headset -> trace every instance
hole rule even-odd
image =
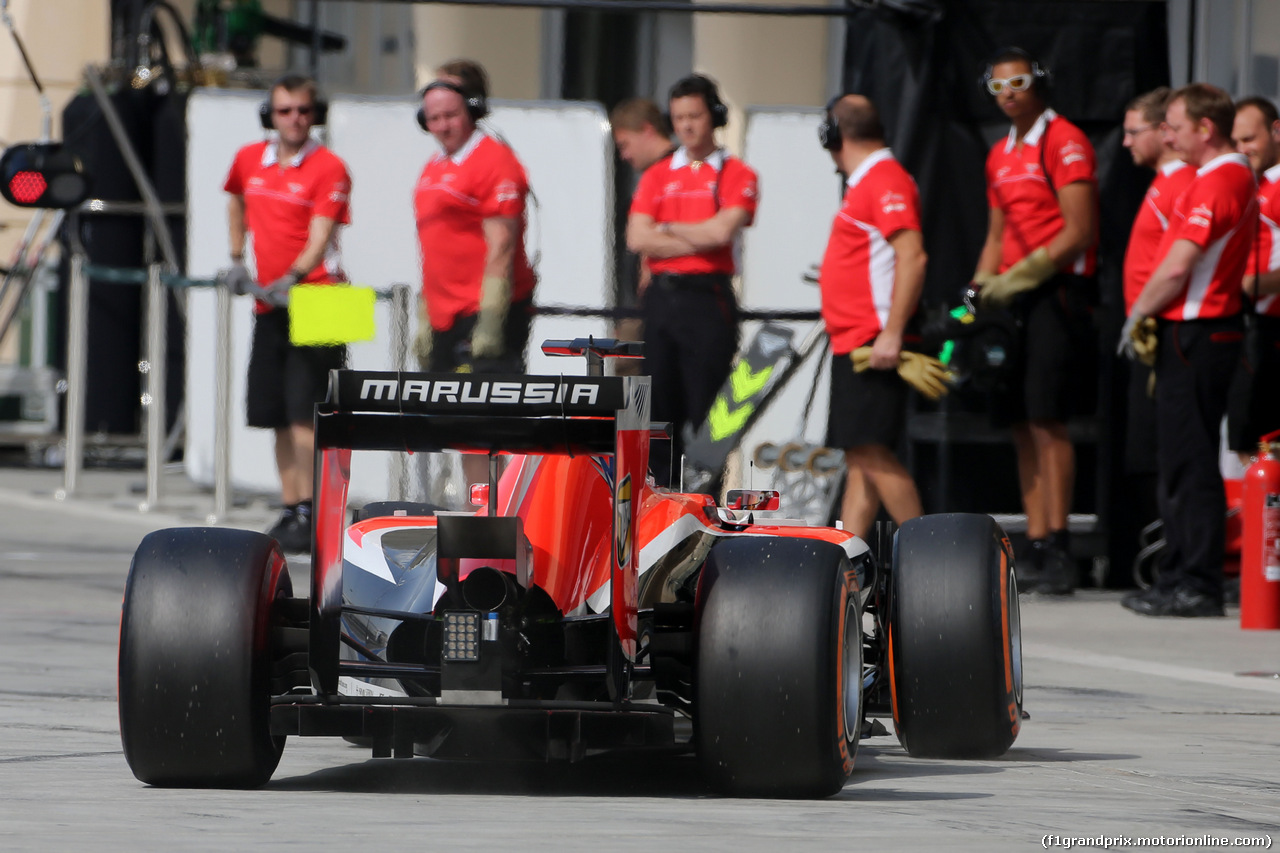
[[[1033,79],[1033,89],[1041,98],[1047,100],[1053,84],[1053,73],[1047,66],[1043,66],[1027,51],[1018,47],[1011,46],[1002,49],[994,54],[992,61],[988,62],[980,81],[980,85],[985,93],[987,84],[992,78],[995,59],[1001,57],[1006,57],[1010,60],[1019,59],[1024,61],[1030,66]]]
[[[489,114],[487,99],[481,94],[470,94],[458,85],[446,80],[436,80],[425,87],[419,94],[419,101],[421,102],[427,93],[433,90],[445,90],[454,92],[462,97],[468,114],[474,123]],[[420,103],[416,113],[417,123],[424,132],[428,130],[425,110]]]
[[[826,105],[823,119],[818,128],[818,135],[821,147],[828,151],[835,152],[841,150],[843,143],[843,136],[838,124],[838,120],[833,113],[834,106],[844,95],[835,95]]]
[[[270,131],[275,129],[272,117],[271,95],[277,88],[296,89],[309,82],[312,86],[313,96],[313,125],[320,126],[327,124],[328,100],[323,97],[317,84],[309,78],[298,75],[285,75],[276,79],[268,89],[268,98],[260,103],[258,111],[261,125],[264,130]]]
[[[693,74],[681,79],[674,84],[668,97],[668,104],[673,97],[683,97],[691,95],[701,95],[711,115],[713,130],[727,125],[729,116],[729,108],[720,98],[716,84],[708,77],[698,74]],[[669,110],[662,115],[669,126],[673,126]],[[681,95],[673,95],[677,90],[682,88],[693,90]]]

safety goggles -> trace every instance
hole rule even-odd
[[[1007,89],[1017,92],[1029,89],[1033,82],[1033,74],[1025,73],[1006,78],[991,78],[986,81],[986,89],[993,95],[999,95]]]

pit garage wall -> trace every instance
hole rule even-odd
[[[599,106],[569,103],[495,102],[487,126],[509,140],[525,165],[538,201],[531,208],[527,249],[540,256],[538,301],[601,307],[612,292],[611,221],[612,152],[605,115]],[[347,162],[353,177],[352,224],[341,233],[344,264],[352,282],[384,289],[394,282],[420,283],[419,255],[411,203],[413,188],[424,163],[437,150],[434,141],[415,125],[413,99],[335,99],[330,109],[328,144]],[[236,150],[259,134],[257,108],[265,93],[201,90],[192,95],[188,108],[188,274],[193,278],[209,278],[228,263],[227,198],[221,187]],[[187,472],[196,484],[213,485],[215,409],[215,293],[199,288],[190,292],[187,350]],[[232,480],[237,489],[273,494],[278,491],[271,432],[245,428],[244,385],[252,328],[252,299],[235,298],[232,379]],[[547,338],[606,334],[604,320],[537,318],[528,355],[532,373],[584,374],[583,360],[544,357],[535,347]],[[387,496],[391,454],[362,454],[353,471],[351,492],[354,503]],[[351,347],[350,365],[366,369],[391,369],[389,304],[381,300],[377,307],[377,338]],[[417,324],[415,316],[410,321],[410,341]]]

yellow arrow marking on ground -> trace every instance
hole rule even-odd
[[[767,366],[758,372],[753,372],[747,362],[744,360],[739,362],[731,375],[731,387],[735,402],[743,402],[761,390],[766,385],[773,370],[773,365]]]
[[[716,398],[708,415],[708,422],[710,429],[710,435],[714,442],[740,431],[755,408],[752,404],[747,404],[731,411],[725,397],[721,396]]]

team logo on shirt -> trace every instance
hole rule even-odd
[[[1190,211],[1187,220],[1188,224],[1204,228],[1210,228],[1213,218],[1213,211],[1206,205],[1198,205]]]
[[[305,185],[299,183],[293,182],[289,182],[288,187],[291,192],[295,194],[299,194],[305,189]]]
[[[887,214],[897,212],[902,212],[907,210],[906,199],[902,194],[890,191],[881,196],[880,202],[883,212]]]
[[[1086,160],[1086,155],[1084,147],[1078,142],[1074,141],[1070,141],[1061,147],[1059,152],[1063,165],[1071,165],[1072,163],[1081,162]]]
[[[998,179],[1002,179],[1006,177],[1012,169],[1007,166],[1001,166],[997,171],[996,175]]]

